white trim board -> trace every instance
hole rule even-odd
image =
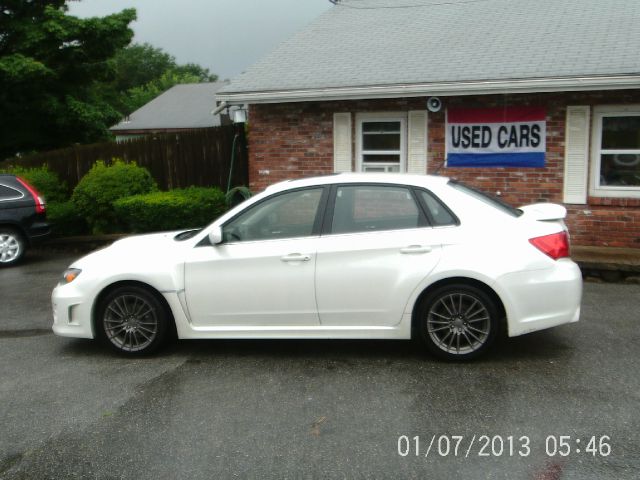
[[[388,85],[372,86],[330,87],[326,88],[236,92],[217,92],[217,100],[235,104],[281,103],[307,101],[350,100],[384,98],[418,97],[435,95],[450,96],[552,92],[601,90],[640,89],[640,75],[617,75],[619,76],[566,77],[531,79],[491,80]],[[234,88],[232,83],[228,89]]]

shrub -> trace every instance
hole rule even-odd
[[[190,187],[185,189],[178,189],[166,192],[157,192],[144,195],[138,195],[121,199],[115,202],[115,208],[118,218],[129,226],[134,232],[145,232],[180,229],[205,226],[226,211],[225,195],[219,188]]]
[[[74,190],[71,198],[80,215],[84,217],[94,234],[115,232],[122,231],[123,225],[119,222],[114,210],[114,202],[120,198],[157,191],[157,185],[147,170],[132,163],[127,164],[120,160],[116,160],[110,167],[100,160],[92,168],[80,181]]]
[[[47,203],[64,202],[69,199],[69,191],[65,182],[61,181],[57,174],[51,171],[45,166],[28,168],[20,166],[13,166],[3,170],[4,172],[14,174],[24,179],[33,186],[44,196]]]
[[[243,202],[251,197],[252,193],[247,186],[236,186],[228,191],[226,194],[226,202],[228,207],[232,208]]]
[[[53,226],[53,234],[56,236],[65,236],[82,235],[89,232],[88,226],[84,218],[78,211],[74,203],[70,201],[58,203],[49,203],[47,210],[47,219]]]

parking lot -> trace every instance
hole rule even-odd
[[[0,271],[0,478],[190,479],[229,478],[376,478],[635,479],[640,478],[640,375],[640,337],[638,328],[640,285],[586,283],[581,322],[501,342],[490,354],[473,363],[455,364],[436,361],[411,342],[352,341],[183,341],[154,357],[135,359],[120,358],[95,342],[54,337],[51,332],[50,291],[75,255],[39,251],[31,254],[24,265]]]

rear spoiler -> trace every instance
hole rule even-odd
[[[538,203],[525,206],[519,208],[524,214],[520,217],[542,221],[549,221],[562,220],[566,218],[567,211],[564,206],[552,203]]]

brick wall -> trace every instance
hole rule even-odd
[[[425,98],[398,99],[295,103],[252,105],[250,109],[249,160],[250,189],[257,191],[280,180],[330,173],[333,171],[333,112],[353,112],[353,138],[355,143],[355,113],[395,111],[425,110]],[[547,151],[545,168],[444,168],[445,146],[445,112],[429,113],[428,128],[428,172],[450,176],[469,183],[494,194],[498,192],[508,202],[515,205],[549,201],[561,203],[563,190],[566,105],[640,104],[640,90],[606,92],[446,97],[442,99],[445,107],[545,106],[547,113]],[[571,231],[573,243],[579,245],[597,245],[640,248],[640,199],[618,199],[589,197],[588,205],[568,205],[569,214],[567,221]]]

